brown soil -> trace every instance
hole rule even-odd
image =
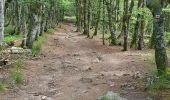
[[[89,39],[77,32],[75,32],[76,28],[70,23],[68,24],[64,24],[59,28],[55,34],[48,37],[48,41],[44,47],[42,53],[39,57],[26,61],[27,65],[25,72],[25,84],[6,93],[0,93],[0,100],[40,100],[44,98],[48,100],[95,100],[104,94],[108,91],[113,91],[121,94],[121,95],[129,100],[146,100],[147,96],[144,91],[145,87],[142,83],[140,77],[145,75],[149,70],[149,64],[147,64],[147,55],[151,53],[150,51],[137,51],[133,50],[126,52],[121,51],[122,48],[117,46],[102,46],[102,40],[97,37],[93,39]],[[142,75],[136,77],[136,74]]]

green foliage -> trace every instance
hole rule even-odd
[[[6,43],[14,42],[14,41],[18,40],[22,40],[22,36],[20,35],[9,35],[5,37],[4,40]]]
[[[149,86],[148,87],[149,91],[148,91],[151,95],[155,96],[161,91],[163,91],[170,88],[170,74],[165,74],[163,75],[158,77],[153,80],[151,81],[153,82],[149,81]],[[153,84],[150,84],[151,83]]]
[[[19,84],[23,81],[23,70],[25,67],[25,63],[24,65],[23,59],[18,59],[14,66],[14,67],[11,72],[13,78],[16,83]]]
[[[18,59],[16,63],[15,64],[13,69],[11,69],[11,76],[13,80],[14,80],[16,84],[21,84],[22,83],[24,78],[23,77],[23,70],[25,67],[25,65],[23,59]]]
[[[15,68],[20,69],[24,69],[25,67],[24,60],[23,62],[23,57],[19,58],[21,59],[18,59],[14,66]]]
[[[2,83],[0,83],[0,91],[6,91],[7,89],[7,85]]]
[[[4,28],[4,33],[7,34],[14,34],[15,32],[15,27],[11,25],[9,25],[9,26]]]
[[[75,15],[75,1],[73,0],[62,0],[62,4],[66,13],[70,15]]]
[[[166,12],[170,12],[170,8],[164,8],[163,11]]]
[[[12,77],[16,84],[21,84],[23,81],[23,74],[17,70],[14,70],[10,73],[12,73]]]
[[[41,53],[43,45],[45,44],[47,37],[46,39],[47,35],[42,35],[44,36],[39,37],[39,39],[33,43],[32,50],[32,54],[35,56]]]
[[[48,29],[47,32],[49,34],[54,34],[55,30],[56,29]]]
[[[104,96],[100,99],[103,100],[108,100],[110,99],[106,96]]]
[[[70,16],[72,17],[66,16],[64,16],[64,20],[66,21],[69,20],[75,23],[76,21],[76,16]]]

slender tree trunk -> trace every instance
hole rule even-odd
[[[21,14],[21,31],[23,36],[22,45],[23,48],[26,48],[27,37],[26,28],[26,8],[25,1],[24,0],[22,1]]]
[[[91,8],[91,4],[90,0],[88,0],[88,6],[87,10],[88,8],[87,12],[88,10],[87,21],[88,21],[87,24],[88,28],[87,33],[87,38],[91,37],[90,36],[90,20],[91,14],[90,9],[91,11],[90,6]]]
[[[84,8],[83,6],[84,13],[83,11],[84,15],[84,30],[83,34],[87,35],[88,33],[88,18],[87,17],[88,15],[87,8],[88,10],[87,5],[88,1],[87,0],[84,0],[83,4],[84,2]]]
[[[100,20],[101,12],[101,8],[102,0],[98,0],[99,4],[98,10],[97,13],[97,19],[96,23],[95,28],[94,36],[96,36],[98,31],[98,28]]]
[[[138,50],[142,50],[142,49],[144,46],[144,14],[143,14],[141,15],[140,16],[140,29],[138,30],[140,30],[138,44]],[[144,8],[144,0],[139,1],[141,2],[141,8]]]
[[[5,5],[4,0],[0,0],[0,46],[4,45],[3,44],[4,38],[4,3]]]
[[[124,40],[123,51],[127,51],[128,47],[128,26],[127,25],[128,21],[127,23],[128,17],[128,4],[129,0],[124,0],[124,10],[123,23],[123,28],[124,36]]]
[[[131,48],[135,46],[136,49],[141,50],[142,50],[142,49],[144,45],[143,35],[144,33],[144,16],[142,14],[138,13],[137,18],[135,25],[134,32],[131,43],[130,48],[131,46]],[[139,9],[144,7],[144,0],[138,0],[138,12],[139,10]]]
[[[20,34],[20,20],[19,11],[19,7],[18,0],[15,0],[15,32],[16,34]]]
[[[77,28],[77,32],[80,32],[81,30],[81,23],[80,19],[81,15],[80,10],[81,12],[81,6],[80,8],[81,4],[80,6],[80,0],[76,0],[76,6],[77,4],[76,9],[76,14],[77,18],[76,16],[77,22],[76,21]]]
[[[115,9],[116,8],[115,10],[116,14],[115,12],[116,22],[120,21],[119,20],[119,16],[120,4],[120,0],[116,0],[116,4],[115,7],[116,5]]]
[[[103,8],[103,12],[102,16],[103,14],[102,23],[102,29],[103,27],[102,31],[103,29],[102,36],[102,41],[104,46],[105,44],[105,33],[106,29],[105,16],[106,18],[105,13],[105,0],[103,0],[103,5],[102,10]]]
[[[116,37],[115,33],[113,29],[113,20],[112,15],[113,15],[111,7],[111,2],[113,1],[109,0],[111,1],[107,2],[106,1],[107,5],[108,18],[109,24],[109,28],[111,36],[111,43],[112,45],[116,45]]]

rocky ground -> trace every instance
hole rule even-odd
[[[121,51],[122,47],[114,46],[103,46],[100,38],[96,37],[93,39],[89,39],[85,36],[78,32],[75,32],[76,28],[70,23],[62,24],[55,33],[55,34],[48,37],[48,41],[44,47],[41,56],[33,58],[26,61],[25,78],[24,84],[21,86],[5,93],[0,93],[0,100],[95,100],[107,93],[118,93],[122,96],[118,98],[124,98],[128,100],[147,100],[148,97],[145,91],[146,86],[145,86],[143,78],[148,72],[151,66],[149,65],[146,57],[152,52],[148,51],[137,51],[133,50],[125,52]],[[107,92],[111,90],[113,92]]]

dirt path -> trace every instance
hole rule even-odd
[[[144,91],[144,86],[143,88],[139,81],[135,81],[137,77],[134,75],[141,74],[141,76],[147,72],[148,66],[143,63],[146,63],[144,57],[147,53],[137,51],[121,52],[121,47],[115,47],[103,46],[101,40],[97,38],[93,39],[88,39],[84,36],[79,33],[75,32],[75,27],[71,24],[64,24],[55,34],[49,37],[46,46],[44,46],[42,54],[40,58],[29,60],[27,61],[27,65],[25,75],[26,84],[20,87],[15,89],[9,93],[0,94],[1,98],[0,100],[41,100],[42,98],[46,98],[46,100],[95,100],[101,96],[105,93],[110,90],[120,93],[129,100],[146,100],[146,94],[142,91]]]

